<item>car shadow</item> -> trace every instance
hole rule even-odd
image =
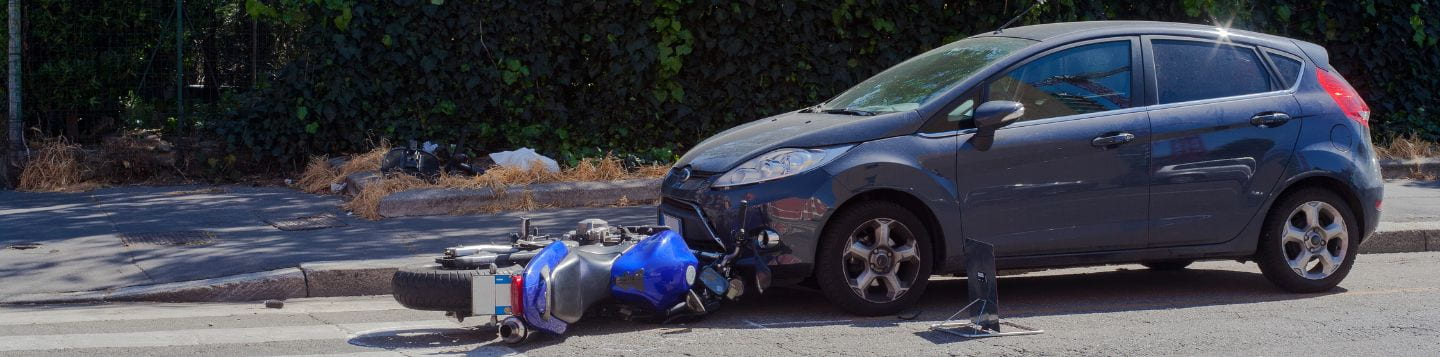
[[[1000,313],[1002,320],[1032,317],[1186,308],[1304,299],[1346,292],[1343,288],[1316,294],[1294,294],[1277,288],[1256,271],[1213,269],[1191,269],[1176,271],[1153,271],[1133,266],[1120,266],[1115,269],[1098,270],[1091,268],[1033,273],[1016,276],[1004,276],[999,279]],[[969,302],[966,280],[958,278],[934,278],[916,308],[918,315],[908,320],[894,316],[861,317],[848,314],[827,303],[819,291],[803,288],[777,288],[763,296],[731,304],[699,321],[681,325],[644,323],[588,319],[572,325],[564,336],[537,334],[525,343],[509,347],[521,352],[563,343],[569,338],[626,333],[650,330],[672,330],[682,327],[696,329],[779,329],[832,326],[875,327],[896,327],[903,323],[923,322],[927,325],[943,321]],[[942,332],[925,330],[915,334],[935,343],[952,343],[970,340]],[[502,346],[503,342],[493,341],[489,346]]]

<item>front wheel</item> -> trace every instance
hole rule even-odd
[[[1256,259],[1264,275],[1275,284],[1288,291],[1300,293],[1312,293],[1330,290],[1342,281],[1350,270],[1357,253],[1361,231],[1360,224],[1345,201],[1333,192],[1316,188],[1307,188],[1285,197],[1273,207],[1268,217],[1260,240]]]
[[[869,316],[892,314],[916,303],[925,290],[933,263],[928,231],[919,219],[906,208],[890,202],[872,201],[859,204],[839,213],[828,225],[817,253],[816,282],[827,299],[842,309],[853,314]]]

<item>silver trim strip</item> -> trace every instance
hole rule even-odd
[[[935,133],[918,133],[919,136],[926,138],[940,138],[960,135],[967,134],[972,134],[978,131],[977,129],[971,128],[969,129],[955,130],[943,132]]]

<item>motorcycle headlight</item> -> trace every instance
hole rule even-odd
[[[843,145],[830,147],[811,149],[784,148],[775,150],[752,159],[725,173],[714,183],[713,187],[726,187],[750,184],[772,180],[799,174],[824,165],[838,157],[850,149],[854,145]]]

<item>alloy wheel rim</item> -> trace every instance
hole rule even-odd
[[[1348,252],[1349,233],[1347,223],[1336,208],[1328,203],[1317,201],[1310,201],[1297,206],[1284,222],[1283,237],[1280,243],[1284,258],[1291,271],[1304,278],[1314,280],[1324,279],[1331,276],[1341,267]]]
[[[852,232],[846,242],[841,268],[847,283],[856,295],[870,302],[885,303],[896,301],[908,291],[917,279],[921,262],[917,253],[916,239],[911,231],[903,224],[893,219],[885,218],[877,218],[864,222]]]

